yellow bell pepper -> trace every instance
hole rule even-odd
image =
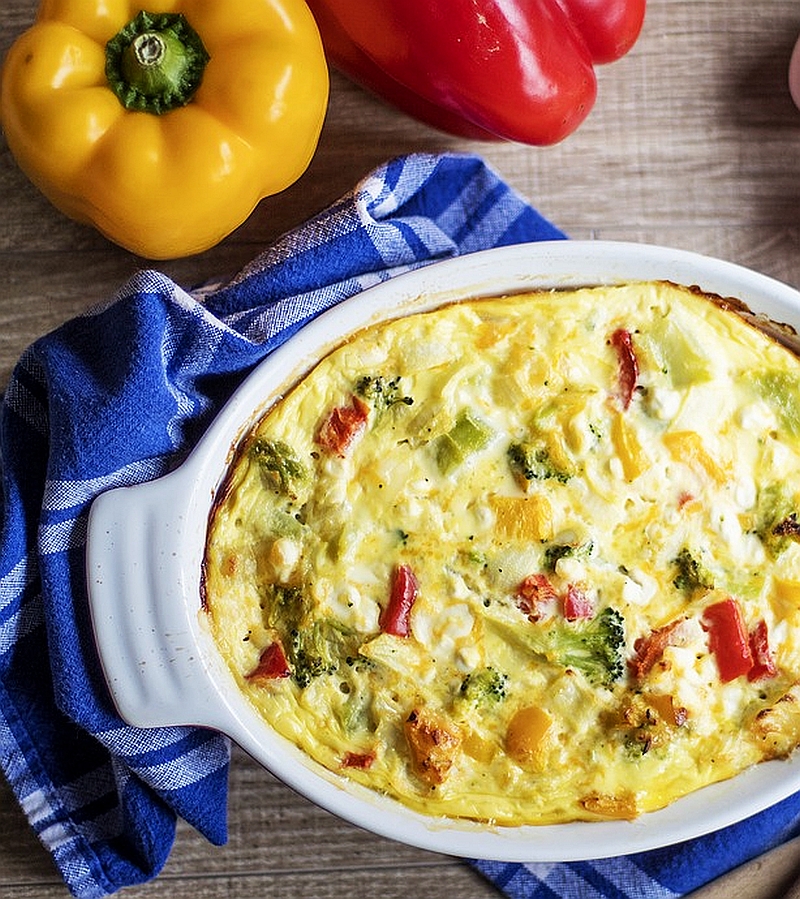
[[[666,433],[663,439],[673,459],[677,462],[683,462],[692,467],[698,472],[709,476],[717,485],[722,486],[729,480],[729,472],[713,458],[703,445],[702,438],[696,431],[676,431]]]
[[[218,243],[248,217],[260,200],[286,188],[303,174],[316,150],[328,103],[328,70],[316,24],[303,0],[153,0],[142,13],[139,0],[42,0],[35,24],[12,44],[0,74],[0,119],[10,150],[23,171],[57,208],[73,219],[92,225],[124,248],[150,259],[176,258],[200,252]]]
[[[505,747],[508,754],[520,764],[538,770],[544,769],[547,745],[552,738],[552,718],[547,712],[535,705],[519,709],[509,721],[505,739]]]
[[[500,538],[505,540],[536,541],[543,542],[552,539],[554,532],[552,507],[546,495],[540,494],[525,497],[493,495],[490,499],[490,503],[495,513],[496,519],[495,528]]]
[[[649,468],[649,461],[634,430],[630,427],[623,414],[617,411],[612,419],[611,432],[611,439],[621,464],[624,477],[626,481],[631,482]]]

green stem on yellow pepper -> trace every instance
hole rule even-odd
[[[210,58],[200,37],[181,14],[153,14],[142,11],[113,37],[106,46],[106,76],[112,90],[126,109],[147,112],[159,115],[189,103],[200,84],[205,67]]]

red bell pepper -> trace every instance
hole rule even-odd
[[[638,362],[630,332],[621,328],[615,331],[611,338],[611,342],[616,352],[618,361],[618,385],[620,401],[624,409],[628,409],[632,400],[639,376]]]
[[[677,619],[667,624],[654,630],[647,636],[638,638],[634,644],[635,656],[629,661],[629,666],[635,678],[643,679],[662,658],[665,650],[668,646],[673,645],[677,630],[683,619]]]
[[[762,618],[749,635],[749,646],[754,663],[747,676],[750,681],[758,681],[776,676],[777,670],[774,656],[770,647],[766,621]]]
[[[322,422],[316,436],[316,442],[325,450],[340,457],[344,457],[356,438],[365,430],[368,419],[369,406],[357,396],[352,396],[350,406],[341,406],[333,408]]]
[[[393,574],[389,599],[380,619],[380,626],[383,632],[400,637],[407,637],[410,633],[410,615],[419,590],[416,577],[411,567],[405,564],[397,565]]]
[[[595,613],[595,608],[592,600],[583,589],[573,584],[569,584],[563,599],[563,614],[565,619],[569,621],[574,621],[593,618]]]
[[[709,635],[709,647],[716,659],[721,681],[727,682],[749,673],[754,663],[749,637],[738,604],[730,597],[706,607],[703,614],[703,624]]]
[[[255,669],[246,676],[248,680],[274,679],[288,677],[292,674],[282,646],[276,641],[267,646],[262,652],[258,663]]]
[[[594,66],[619,59],[634,45],[643,25],[646,0],[438,0],[433,4],[406,0],[309,0],[330,62],[349,77],[421,121],[458,136],[476,139],[501,139],[534,145],[553,145],[574,131],[589,113],[595,101],[597,88]]]
[[[543,607],[556,602],[559,598],[555,587],[545,575],[536,573],[526,576],[516,589],[516,600],[518,608],[532,621],[536,621],[540,618]]]
[[[357,753],[349,751],[345,753],[341,763],[343,768],[352,768],[364,770],[371,767],[375,760],[375,755],[373,752],[363,753]]]

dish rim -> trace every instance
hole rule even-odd
[[[560,240],[487,250],[438,262],[400,274],[324,311],[266,357],[235,391],[181,467],[157,480],[104,492],[93,503],[89,513],[86,564],[89,606],[100,662],[114,702],[123,719],[136,727],[196,725],[222,731],[289,787],[339,817],[376,834],[440,853],[499,861],[542,862],[571,861],[628,854],[658,848],[713,832],[765,809],[800,789],[800,759],[765,762],[729,780],[704,788],[633,821],[605,821],[502,827],[422,815],[325,769],[270,728],[239,691],[208,630],[200,604],[200,582],[208,516],[236,446],[263,412],[319,358],[355,331],[378,321],[433,308],[456,300],[550,287],[561,288],[664,279],[745,302],[753,311],[800,329],[800,291],[743,266],[687,251],[636,243]]]

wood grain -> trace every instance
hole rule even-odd
[[[641,241],[689,249],[739,262],[800,287],[800,113],[792,106],[786,82],[789,54],[800,29],[800,7],[795,0],[651,0],[641,40],[624,60],[600,70],[598,103],[586,123],[560,146],[546,148],[471,143],[447,137],[408,119],[334,74],[330,108],[317,154],[305,176],[282,195],[263,201],[249,221],[215,249],[192,259],[160,264],[159,268],[186,287],[239,269],[274,238],[336,199],[374,166],[395,155],[413,151],[479,152],[520,193],[572,237]],[[358,893],[397,897],[454,893],[465,899],[498,895],[494,888],[461,862],[364,834],[308,804],[237,752],[230,789],[230,844],[214,849],[186,826],[179,827],[175,848],[163,873],[152,883],[125,891],[126,896],[205,899],[259,895],[341,897]],[[132,273],[149,264],[111,245],[90,229],[70,222],[53,209],[20,173],[3,141],[0,145],[0,385],[5,384],[20,353],[34,339],[115,292]],[[67,894],[49,858],[31,832],[5,783],[0,786],[0,894],[11,899],[63,899]],[[746,899],[772,899],[800,864],[800,846],[789,844],[771,862],[763,859],[729,876],[722,891]],[[0,8],[0,55],[34,18],[37,0],[4,0]]]

